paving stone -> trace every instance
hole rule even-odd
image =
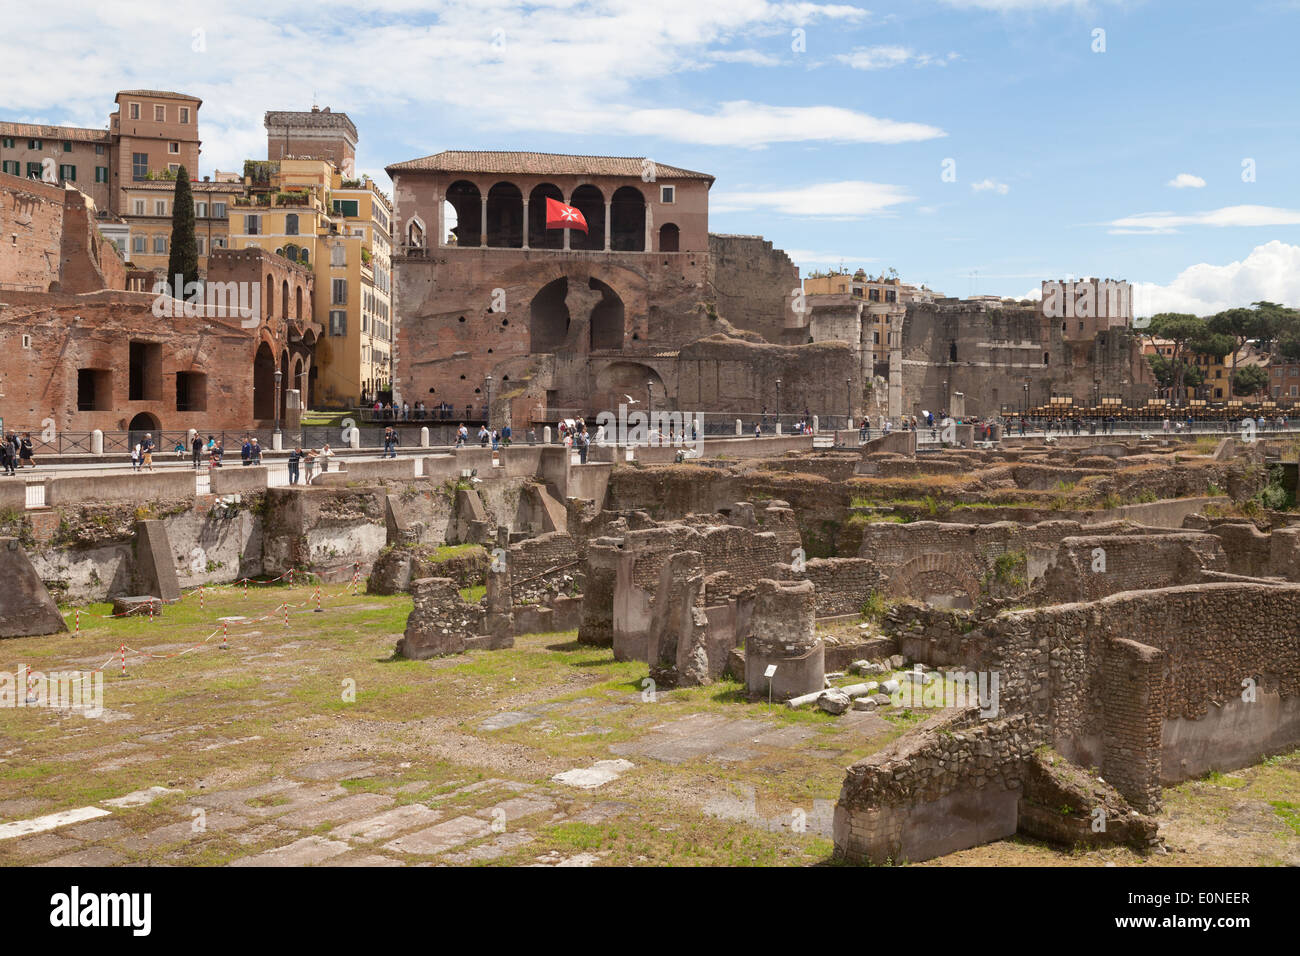
[[[589,768],[577,768],[555,775],[552,779],[557,782],[585,789],[593,789],[617,779],[621,774],[635,767],[630,761],[620,759],[598,761]]]
[[[371,842],[392,837],[407,830],[431,824],[442,817],[442,813],[420,804],[410,804],[392,809],[368,819],[351,822],[333,830],[331,835],[366,842]]]
[[[241,806],[250,800],[273,795],[302,786],[292,781],[278,780],[239,789],[226,791],[217,791],[197,796],[193,799],[194,803],[204,806],[219,806],[232,807]]]
[[[159,786],[149,788],[132,792],[120,797],[102,801],[103,805],[118,808],[127,808],[144,806],[164,795],[183,792],[178,789],[171,789]]]
[[[393,804],[393,797],[387,795],[374,793],[360,793],[327,803],[321,804],[290,812],[280,817],[278,821],[279,825],[303,828],[311,828],[327,822],[349,821],[355,818],[368,816]]]
[[[345,853],[352,848],[346,843],[314,835],[306,837],[284,846],[232,862],[230,866],[239,867],[260,866],[287,867],[311,865]]]
[[[110,811],[93,806],[62,811],[27,820],[21,820],[0,824],[0,839],[7,839],[39,833],[110,815]]]
[[[505,814],[505,820],[510,821],[554,809],[556,805],[554,801],[543,797],[531,796],[524,796],[510,799],[490,808],[478,811],[477,815],[492,817],[497,809]]]
[[[104,847],[90,847],[36,865],[43,867],[69,867],[73,866],[100,867],[117,865],[125,860],[124,856],[116,850]]]
[[[291,771],[294,776],[311,780],[332,780],[372,776],[374,764],[371,760],[323,760],[296,768]]]
[[[491,731],[503,729],[536,720],[542,717],[541,713],[524,711],[516,712],[503,712],[492,716],[477,725],[477,729],[485,731]]]
[[[359,851],[334,857],[319,864],[325,867],[399,867],[405,865],[400,861],[383,855],[363,853]]]
[[[627,812],[632,808],[630,804],[612,801],[605,801],[593,805],[570,817],[570,821],[591,824],[597,824]]]
[[[16,852],[24,857],[47,857],[62,853],[67,853],[82,846],[81,842],[53,833],[43,833],[38,835],[18,840],[12,845]]]
[[[464,851],[446,854],[444,858],[448,863],[461,864],[497,859],[510,851],[533,842],[535,838],[533,834],[521,830],[502,834],[492,841]]]
[[[245,831],[232,833],[233,838],[242,845],[246,846],[263,842],[283,834],[288,836],[288,832],[272,823],[265,823]]]
[[[67,836],[86,841],[91,842],[114,838],[121,835],[131,833],[130,829],[118,821],[110,819],[102,819],[81,824],[67,828],[63,833]]]
[[[131,852],[138,853],[165,846],[201,839],[209,833],[223,831],[243,826],[249,822],[248,818],[218,810],[206,811],[203,818],[204,829],[196,833],[194,828],[196,820],[192,818],[157,828],[144,834],[138,834],[120,841],[121,846]]]
[[[384,845],[384,849],[397,853],[433,854],[442,852],[491,833],[491,825],[483,820],[470,816],[459,816],[428,828],[392,841]]]

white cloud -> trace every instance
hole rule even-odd
[[[1180,173],[1168,182],[1167,185],[1174,188],[1204,188],[1207,182],[1202,178],[1193,174],[1187,173]]]
[[[301,4],[278,0],[219,10],[196,0],[106,0],[58,17],[58,30],[7,31],[0,36],[0,61],[6,65],[5,111],[9,116],[59,114],[63,122],[103,128],[115,89],[173,87],[202,97],[203,167],[235,168],[264,137],[262,114],[267,109],[305,109],[314,101],[354,116],[365,148],[366,124],[390,116],[414,146],[411,151],[476,144],[428,142],[440,128],[470,129],[479,138],[509,143],[521,133],[574,131],[657,136],[683,142],[753,146],[786,141],[906,142],[943,135],[940,129],[831,107],[796,109],[755,103],[729,104],[683,99],[678,110],[649,109],[655,81],[729,62],[765,63],[765,55],[745,48],[747,39],[780,35],[786,44],[792,26],[838,27],[867,21],[868,11],[847,4],[775,3],[764,0],[655,0],[482,0],[473,4],[422,0],[376,0],[361,9],[346,0],[321,0],[306,17]],[[204,50],[195,50],[194,30],[203,30]]]
[[[740,63],[754,66],[769,67],[781,65],[783,61],[775,56],[751,49],[742,49],[740,50],[719,50],[710,52],[707,57],[714,62],[727,63]]]
[[[972,183],[972,190],[977,192],[988,191],[995,192],[1000,195],[1005,195],[1009,193],[1010,187],[1006,184],[987,178],[978,182]]]
[[[901,186],[863,181],[842,181],[818,184],[792,189],[755,190],[713,194],[710,200],[710,213],[719,213],[758,210],[769,210],[797,218],[850,219],[890,212],[889,207],[908,202],[913,198]]]
[[[893,68],[910,62],[919,67],[935,65],[944,66],[958,58],[958,54],[951,52],[945,56],[917,53],[910,48],[899,46],[882,45],[869,47],[857,47],[847,54],[837,54],[834,59],[857,70],[872,70]]]
[[[1179,312],[1208,315],[1233,307],[1247,307],[1253,302],[1266,300],[1294,306],[1300,303],[1300,246],[1274,240],[1255,247],[1243,260],[1221,265],[1202,263],[1185,268],[1171,283],[1133,282],[1134,315],[1148,316],[1162,312]],[[1041,288],[1035,288],[1023,297],[1041,299]]]
[[[1175,233],[1182,226],[1236,227],[1258,227],[1288,225],[1300,225],[1300,211],[1276,207],[1252,205],[1237,205],[1193,214],[1177,214],[1169,212],[1145,213],[1114,220],[1110,224],[1110,234],[1126,234],[1147,235]]]
[[[1019,12],[1040,9],[1085,8],[1091,5],[1088,0],[942,0],[952,7],[987,10],[997,12]],[[1111,2],[1121,3],[1125,0],[1111,0]]]

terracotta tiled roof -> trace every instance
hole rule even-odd
[[[503,151],[461,151],[452,150],[386,167],[388,173],[406,171],[459,172],[474,174],[559,176],[563,175],[627,177],[642,178],[646,160],[640,157],[619,157]],[[653,162],[655,179],[696,179],[713,183],[714,177],[708,174]]]
[[[117,100],[124,96],[134,96],[156,98],[178,99],[183,100],[192,100],[197,104],[201,104],[201,99],[195,96],[178,92],[166,91],[144,90],[122,90],[117,95]]]
[[[109,143],[113,140],[109,130],[99,130],[75,127],[52,126],[7,122],[0,122],[0,135],[23,138],[48,139],[54,141],[66,140],[97,143]]]

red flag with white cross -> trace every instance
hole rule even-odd
[[[565,228],[578,229],[587,234],[588,230],[587,223],[582,213],[574,207],[560,202],[547,196],[546,205],[546,229],[561,229]]]

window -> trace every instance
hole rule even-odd
[[[142,181],[148,179],[149,166],[148,153],[133,153],[133,179],[137,181]]]
[[[357,217],[359,202],[356,200],[333,200],[333,208],[335,213],[348,217]]]
[[[108,175],[109,171],[108,167],[103,167],[97,166],[95,169],[95,183],[106,183],[110,180]]]
[[[27,349],[31,349],[31,338],[30,334],[23,334],[21,340],[22,348]]]
[[[11,149],[14,148],[14,139],[11,137],[4,137],[0,140],[0,144],[5,148]]]
[[[155,210],[155,216],[164,217],[167,215],[167,200],[155,200],[154,208]]]
[[[661,186],[661,203],[666,204],[671,204],[675,202],[675,186]]]
[[[346,250],[342,243],[334,243],[330,248],[330,263],[332,267],[342,266],[346,266]]]
[[[129,103],[129,118],[133,120],[140,120],[140,103]]]
[[[75,165],[67,164],[60,164],[59,169],[59,178],[68,182],[76,182],[76,169]]]
[[[202,236],[196,236],[196,248],[197,254],[201,256],[206,254],[205,245],[205,238]]]
[[[179,154],[179,142],[169,142],[168,146],[168,150],[169,154]]]
[[[154,105],[154,120],[157,122],[165,122],[165,106],[161,105]]]
[[[347,279],[333,279],[331,283],[331,304],[347,304]]]
[[[213,237],[212,242],[213,249],[222,248],[226,248],[227,244],[226,238],[218,236],[219,237]]]
[[[64,141],[63,146],[63,151],[66,153],[71,153],[73,150],[73,143],[70,141]]]
[[[145,215],[145,199],[135,199],[133,202],[133,214],[139,216]]]
[[[154,254],[167,254],[167,244],[168,240],[166,236],[159,235],[154,237],[153,246]]]
[[[146,237],[142,236],[134,236],[132,239],[132,252],[142,254],[146,252]]]
[[[199,201],[195,203],[195,214],[196,218],[207,218],[208,203]]]
[[[41,139],[29,139],[28,150],[41,150],[43,147]]]
[[[180,168],[179,164],[169,163],[168,166],[169,171],[173,174],[178,174]]]
[[[190,109],[187,107],[179,107],[179,122],[183,125],[188,125],[190,121]]]
[[[95,151],[96,155],[104,155],[104,146],[101,144],[97,144],[95,147]]]
[[[213,209],[213,218],[223,219],[227,217],[227,204],[224,202],[214,202],[212,207]]]
[[[42,164],[38,163],[28,162],[26,165],[26,173],[28,178],[42,179]]]
[[[299,218],[297,214],[290,213],[285,215],[285,234],[291,236],[295,236],[299,234]]]
[[[329,334],[332,336],[345,336],[347,333],[347,317],[345,311],[331,311],[329,314]]]
[[[21,168],[19,162],[15,161],[3,161],[2,166],[2,172],[16,176],[20,175]]]
[[[249,235],[257,235],[261,234],[260,225],[260,215],[245,215],[245,233]]]

